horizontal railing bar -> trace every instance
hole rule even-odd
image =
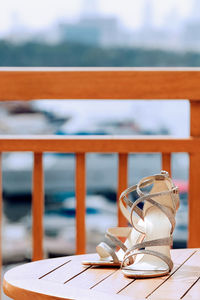
[[[17,151],[44,152],[55,152],[74,153],[78,152],[82,153],[89,152],[112,153],[117,153],[144,152],[142,153],[150,152],[154,153],[155,152],[159,153],[182,152],[195,153],[200,151],[200,138],[177,138],[166,136],[127,136],[109,136],[111,135],[103,136],[58,136],[36,136],[0,136],[0,151],[3,152]]]
[[[92,72],[93,71],[121,71],[156,71],[154,72],[161,71],[176,71],[180,72],[185,71],[191,72],[192,71],[200,71],[200,67],[0,67],[0,71],[5,71],[9,72],[18,71],[24,72],[22,71],[31,71],[36,72],[41,71],[45,72],[50,71],[54,72],[63,71],[77,71],[77,72],[81,71],[83,72],[88,71]]]
[[[200,81],[200,68],[106,68],[0,68],[0,100],[25,100],[48,99],[181,99],[200,100],[200,95],[199,83]]]

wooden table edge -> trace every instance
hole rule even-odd
[[[27,288],[21,287],[16,284],[14,285],[8,282],[4,278],[3,283],[3,290],[6,295],[11,298],[16,300],[26,300],[24,299],[34,300],[38,299],[45,300],[67,300],[78,299],[84,300],[89,299],[102,300],[104,296],[106,299],[113,300],[117,299],[122,300],[133,300],[133,298],[126,296],[119,295],[113,294],[113,295],[102,292],[98,292],[91,290],[86,289],[82,289],[75,287],[68,287],[63,284],[55,283],[51,282],[51,286],[49,286],[48,282],[38,280],[27,280],[22,283],[29,286]],[[40,290],[38,286],[37,289],[31,288],[29,284],[30,282],[33,283],[35,282],[40,283]],[[67,295],[64,297],[58,294],[61,292]],[[146,300],[144,299],[136,299],[139,300]],[[14,294],[14,298],[13,297]]]

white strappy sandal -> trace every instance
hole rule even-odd
[[[145,240],[142,242],[134,245],[127,250],[121,265],[124,275],[133,278],[143,278],[163,276],[169,273],[173,267],[173,263],[170,254],[170,247],[172,244],[172,235],[175,225],[175,215],[179,205],[179,195],[178,188],[174,184],[166,171],[161,171],[161,174],[148,177],[141,180],[137,186],[137,193],[139,194],[140,198],[135,201],[131,208],[131,222],[136,231],[145,234]],[[132,215],[135,213],[144,221],[145,229],[141,229],[135,221],[135,216]],[[135,189],[131,187],[122,193],[122,197],[126,198],[129,193]],[[142,192],[141,188],[147,187],[153,184],[153,186],[149,193]],[[138,203],[144,203],[143,210],[138,207]]]

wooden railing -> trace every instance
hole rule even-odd
[[[43,223],[44,201],[43,172],[42,153],[47,152],[70,152],[76,153],[76,253],[85,253],[85,209],[86,177],[85,154],[89,152],[118,153],[118,195],[127,187],[128,153],[145,153],[149,152],[162,153],[162,168],[171,172],[171,152],[188,152],[190,159],[189,186],[189,235],[188,246],[193,247],[200,247],[200,217],[199,185],[200,173],[200,91],[199,85],[200,79],[200,69],[151,69],[119,68],[41,68],[1,68],[0,73],[0,100],[18,100],[53,99],[103,99],[107,100],[112,99],[186,99],[190,100],[190,128],[191,136],[187,138],[155,137],[94,136],[87,137],[75,136],[0,136],[0,153],[12,151],[30,151],[34,154],[33,177],[33,211],[33,260],[41,259],[43,255]],[[0,161],[0,209],[2,209],[1,159]],[[126,223],[123,217],[118,209],[118,222],[120,226]]]

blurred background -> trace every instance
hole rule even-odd
[[[32,1],[14,0],[6,0],[1,3],[0,18],[0,66],[90,66],[155,67],[200,66],[200,2],[196,0],[169,0],[165,2],[157,0],[73,0],[36,0]],[[170,135],[181,137],[189,137],[189,104],[187,100],[177,101],[123,101],[43,100],[37,100],[28,102],[0,102],[0,134],[25,134],[88,135],[92,134],[103,135]],[[3,258],[5,266],[31,259],[31,195],[32,153],[3,153],[3,189],[4,205],[3,228]],[[73,254],[75,250],[75,204],[74,181],[75,163],[74,154],[46,153],[44,157],[45,179],[45,257]],[[95,246],[104,238],[105,228],[116,225],[117,156],[113,154],[92,154],[87,154],[87,252],[95,252]],[[180,189],[181,199],[181,206],[177,216],[177,225],[174,237],[174,247],[186,247],[187,238],[188,154],[172,154],[172,176]],[[161,168],[161,156],[157,154],[129,154],[129,185],[135,184],[140,178],[159,172]]]

